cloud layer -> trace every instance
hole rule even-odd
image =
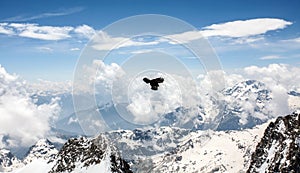
[[[99,69],[92,72],[98,75],[90,80],[95,80],[96,93],[102,95],[100,98],[107,98],[107,102],[115,97],[115,104],[127,102],[125,109],[131,113],[132,118],[124,118],[135,123],[139,123],[144,124],[151,123],[158,119],[163,114],[169,113],[180,107],[191,109],[201,106],[206,113],[204,118],[208,119],[216,117],[220,111],[216,105],[224,100],[229,105],[239,104],[245,112],[239,115],[243,124],[247,123],[247,119],[249,115],[264,120],[269,118],[287,114],[293,110],[289,104],[290,97],[288,94],[289,90],[299,92],[300,88],[299,79],[300,69],[298,68],[283,64],[274,64],[264,67],[250,66],[245,68],[237,74],[234,73],[230,74],[223,73],[227,87],[231,87],[239,83],[249,80],[257,80],[265,85],[258,90],[266,89],[271,91],[271,98],[273,99],[264,105],[264,115],[260,112],[255,112],[256,107],[261,105],[257,102],[257,93],[251,93],[246,100],[236,100],[230,97],[217,96],[212,93],[213,89],[212,85],[216,84],[220,79],[216,77],[212,78],[208,75],[200,75],[197,81],[192,79],[172,74],[144,74],[134,77],[129,77],[123,80],[125,73],[119,65],[115,64],[107,65],[100,61],[93,62]],[[163,76],[166,78],[164,83],[162,84],[157,92],[153,92],[142,80],[145,75],[153,78]],[[195,84],[197,86],[198,94],[190,88]],[[193,118],[188,115],[184,115],[185,119]],[[116,95],[111,99],[110,94]],[[117,82],[113,81],[117,78]],[[196,113],[191,116],[197,115]]]
[[[26,89],[25,82],[19,79],[16,75],[12,75],[6,72],[4,68],[0,66],[0,112],[1,116],[0,127],[0,138],[2,142],[0,142],[1,148],[5,147],[26,146],[31,145],[35,142],[40,138],[44,138],[47,133],[50,129],[50,125],[52,120],[56,117],[60,110],[56,99],[54,99],[48,104],[36,105]]]

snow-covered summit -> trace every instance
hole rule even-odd
[[[113,172],[126,172],[130,173],[130,167],[126,161],[122,159],[117,150],[114,146],[105,136],[101,134],[95,138],[90,139],[83,137],[79,138],[75,138],[69,139],[61,149],[57,155],[54,160],[49,161],[54,163],[54,165],[50,171],[50,173],[65,172],[78,172],[82,171],[86,172],[88,169],[92,169],[96,165],[100,166],[98,171]]]
[[[40,159],[48,160],[54,157],[58,152],[59,151],[55,148],[54,144],[47,139],[39,139],[41,140],[37,141],[35,145],[31,146],[26,156],[23,161],[26,165],[27,164],[33,161],[33,160]]]
[[[0,149],[0,172],[8,172],[13,170],[19,167],[20,167],[24,166],[21,160],[20,160],[13,155],[9,150],[5,149]]]

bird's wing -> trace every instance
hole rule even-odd
[[[151,79],[150,81],[148,78],[143,78],[143,81],[147,83],[150,83]]]
[[[159,78],[153,79],[158,83],[163,83],[164,79],[161,77]]]

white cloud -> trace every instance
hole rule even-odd
[[[132,51],[129,53],[135,54],[139,54],[152,52],[154,50],[152,49],[141,49],[133,51]]]
[[[39,95],[47,95],[51,93],[53,95],[63,94],[66,93],[70,93],[72,89],[72,83],[71,81],[67,81],[57,82],[38,79],[38,82],[34,82],[28,83],[26,85],[30,93],[35,93]]]
[[[96,32],[95,31],[93,28],[87,25],[80,25],[82,26],[77,26],[74,30],[74,32],[84,37],[89,39],[93,37]]]
[[[284,42],[289,42],[300,43],[300,37],[295,38],[286,40],[281,40]]]
[[[6,26],[9,24],[5,23],[0,23],[0,34],[2,34],[13,35],[14,33],[14,31],[10,28]]]
[[[215,36],[236,37],[234,38],[241,37],[246,37],[264,34],[269,31],[275,31],[273,30],[283,29],[288,26],[292,24],[293,23],[282,19],[270,18],[256,18],[258,19],[240,20],[229,22],[218,24],[214,24],[203,28],[203,30],[199,32],[206,37]]]
[[[119,44],[127,40],[128,40],[128,38],[122,37],[112,37],[105,32],[101,31],[99,31],[95,37],[92,39],[93,43],[92,47],[97,50],[110,50],[116,47],[118,43]]]
[[[70,48],[70,51],[79,51],[81,49],[76,47],[74,48]]]
[[[289,65],[283,64],[271,64],[265,67],[251,66],[245,68],[240,71],[234,72],[230,74],[224,74],[226,85],[227,87],[231,87],[241,82],[248,80],[256,80],[261,82],[265,84],[265,88],[271,91],[270,95],[272,99],[264,105],[263,112],[256,112],[255,109],[256,106],[261,106],[257,102],[257,96],[252,93],[244,100],[236,100],[232,97],[218,97],[219,101],[223,99],[226,101],[226,105],[229,106],[240,105],[243,111],[242,113],[236,114],[241,118],[239,122],[243,124],[247,123],[249,115],[264,120],[268,118],[274,118],[278,116],[286,115],[300,107],[294,105],[295,101],[292,102],[291,99],[296,99],[290,97],[287,93],[290,91],[300,91],[300,75],[300,68]],[[218,78],[211,79],[208,75],[200,75],[199,78],[200,81],[199,86],[200,96],[199,102],[204,108],[206,113],[207,112],[217,111],[217,107],[213,107],[214,103],[210,103],[214,101],[204,95],[210,92],[209,87],[210,89],[214,80],[218,80]]]
[[[95,80],[97,85],[97,83],[99,83],[104,84],[108,89],[112,84],[112,83],[115,79],[119,78],[124,75],[124,72],[118,64],[114,63],[113,63],[109,65],[104,64],[104,62],[100,60],[94,60],[93,63],[93,68],[96,75],[95,79],[91,78],[90,81],[92,84],[92,80]]]
[[[270,60],[277,59],[281,59],[282,57],[278,55],[270,55],[266,56],[260,57],[261,60]]]
[[[298,82],[300,79],[300,70],[299,68],[284,64],[271,64],[265,67],[251,66],[247,67],[244,69],[246,78],[247,77],[251,77],[255,79],[259,80],[269,85],[269,86],[280,85],[278,84],[285,86],[283,87],[292,90],[294,90],[298,88],[300,88],[300,83]]]
[[[186,94],[179,85],[178,78],[175,80],[176,76],[157,73],[146,77],[153,78],[163,76],[165,80],[159,87],[158,91],[154,91],[150,89],[149,85],[143,82],[143,76],[139,76],[133,79],[128,79],[131,81],[129,86],[125,92],[127,92],[129,101],[127,108],[131,113],[134,117],[133,121],[136,123],[145,124],[149,124],[154,122],[158,120],[160,116],[170,112],[183,105],[183,99],[187,99]],[[186,103],[189,100],[185,100]]]
[[[158,91],[151,90],[149,84],[143,83],[143,74],[135,77],[125,73],[119,65],[113,63],[111,64],[106,64],[100,60],[94,60],[91,67],[85,67],[84,75],[89,77],[85,85],[83,92],[94,93],[102,100],[98,100],[97,104],[101,105],[109,102],[113,100],[115,104],[121,106],[121,109],[129,111],[130,115],[126,112],[124,116],[130,117],[127,121],[132,121],[135,123],[145,124],[152,123],[161,115],[173,111],[180,106],[191,107],[198,105],[199,97],[196,93],[197,88],[194,80],[190,78],[176,75],[174,74],[167,74],[153,73],[147,75],[147,77],[152,78],[163,76],[166,80],[160,86]]]
[[[69,32],[73,29],[73,27],[65,26],[61,27],[45,26],[40,26],[36,24],[23,24],[25,25],[15,29],[20,30],[19,34],[18,35],[22,37],[35,38],[35,39],[48,40],[60,40],[68,38],[70,38]]]
[[[42,52],[53,52],[53,49],[49,47],[38,47],[36,48]]]
[[[191,41],[201,39],[204,37],[218,37],[231,38],[232,43],[237,43],[241,44],[246,43],[251,43],[259,41],[264,40],[263,34],[267,33],[268,31],[272,31],[282,29],[293,23],[282,19],[270,18],[256,18],[258,19],[241,20],[233,21],[219,24],[215,24],[208,26],[204,27],[200,30],[189,31],[176,34],[168,35],[165,37],[172,40],[167,41],[171,44],[176,44],[187,43]]]
[[[221,104],[227,103],[228,107],[237,104],[241,107],[244,112],[237,115],[241,118],[240,123],[244,124],[248,122],[248,117],[251,116],[264,120],[281,115],[288,114],[292,110],[288,102],[289,98],[287,93],[292,90],[300,91],[300,68],[293,67],[288,65],[280,64],[274,64],[264,67],[251,66],[230,74],[218,71],[198,76],[199,83],[195,83],[193,79],[172,74],[160,74],[154,73],[148,77],[153,78],[163,76],[165,79],[164,83],[160,85],[159,90],[154,92],[142,80],[143,76],[132,77],[125,73],[119,65],[115,64],[106,65],[103,61],[95,60],[92,67],[86,69],[87,71],[83,73],[91,77],[87,82],[91,84],[90,89],[96,89],[96,92],[104,103],[110,102],[112,99],[115,104],[120,103],[126,103],[123,110],[128,110],[131,114],[133,123],[147,124],[159,119],[160,114],[172,112],[177,108],[181,106],[184,108],[191,108],[196,113],[185,113],[179,124],[186,122],[198,115],[196,109],[200,105],[206,113],[203,115],[204,121],[214,119],[220,112]],[[263,82],[267,89],[271,90],[271,94],[272,100],[265,105],[263,112],[256,112],[255,110],[258,105],[257,100],[257,94],[250,93],[244,100],[237,100],[231,97],[227,98],[221,95],[213,95],[213,90],[218,90],[222,87],[231,87],[238,83],[248,80],[252,79]],[[192,89],[193,84],[197,86],[198,92]],[[220,82],[223,75],[225,79],[225,84]],[[95,87],[92,85],[95,81]]]
[[[3,67],[0,67],[0,112],[1,116],[0,127],[0,136],[9,136],[8,140],[2,139],[0,140],[3,141],[4,140],[6,147],[25,146],[31,145],[35,142],[40,138],[44,138],[47,133],[50,129],[51,121],[55,118],[58,113],[60,109],[57,102],[54,98],[50,104],[35,105],[34,101],[30,97],[26,89],[24,81],[19,80],[17,76],[8,74]]]
[[[95,30],[91,27],[87,25],[83,25],[75,27],[69,26],[45,26],[33,23],[0,23],[0,34],[13,35],[15,35],[21,37],[25,37],[34,39],[47,40],[53,41],[60,40],[68,39],[74,37],[81,37],[89,39],[90,38],[95,34]]]
[[[272,18],[258,18],[256,19],[242,20],[232,21],[224,23],[207,26],[200,30],[190,31],[177,34],[165,35],[167,39],[161,38],[151,41],[141,40],[137,39],[137,40],[122,36],[112,36],[103,31],[99,31],[93,41],[92,47],[98,50],[109,50],[124,47],[154,45],[165,42],[172,44],[178,44],[185,43],[205,37],[217,37],[232,38],[234,43],[253,43],[264,39],[263,35],[269,31],[272,31],[282,29],[292,24],[293,23],[282,19]],[[80,26],[73,27],[69,26],[42,26],[32,23],[0,23],[0,33],[14,35],[31,38],[45,40],[62,40],[78,36],[89,39],[95,34],[96,30],[89,26],[84,24]],[[299,42],[298,37],[292,41]],[[175,42],[180,40],[180,43]]]
[[[109,65],[105,64],[102,60],[97,60],[96,58],[91,64],[83,66],[83,71],[84,75],[82,76],[81,76],[85,82],[78,82],[74,83],[75,87],[74,86],[72,87],[77,88],[72,92],[76,92],[76,94],[80,94],[87,93],[91,94],[92,93],[98,94],[98,92],[102,94],[107,96],[110,95],[111,88],[113,81],[120,78],[125,73],[119,65],[115,63],[113,63]]]
[[[93,43],[92,47],[97,50],[108,50],[117,49],[123,47],[139,46],[154,45],[158,44],[162,42],[164,42],[167,40],[161,39],[153,41],[145,41],[134,40],[130,38],[124,37],[114,37],[110,35],[103,31],[99,31],[95,37],[93,39]]]
[[[290,91],[299,91],[300,87],[300,83],[299,82],[300,78],[299,73],[300,75],[300,68],[299,68],[284,64],[270,64],[269,66],[263,67],[252,66],[244,68],[245,77],[261,81],[266,84],[267,87],[272,91],[272,95],[273,99],[270,103],[269,108],[274,114],[273,116],[284,115],[290,113],[291,110],[288,104],[288,97],[287,93]]]
[[[264,37],[260,35],[260,36],[245,37],[237,38],[232,41],[235,43],[242,44],[249,43],[247,44],[252,43],[265,40],[265,39]]]
[[[189,32],[179,33],[180,34],[167,35],[166,37],[172,40],[174,40],[169,42],[172,44],[177,44],[186,43],[190,41],[199,39],[204,38],[200,31],[187,31]]]
[[[46,18],[51,17],[55,17],[68,15],[82,11],[84,9],[81,7],[76,7],[74,8],[64,9],[64,10],[53,12],[48,12],[39,14],[32,16],[25,16],[21,15],[8,18],[3,20],[4,21],[28,21],[36,19]]]
[[[10,24],[4,23],[0,23],[0,27],[2,24],[2,27],[5,26],[6,31],[11,31],[7,33],[1,32],[4,34],[14,34],[21,37],[25,37],[37,39],[46,40],[60,40],[65,39],[71,37],[69,33],[73,28],[74,27],[64,26],[60,27],[54,26],[41,26],[37,24],[27,23],[8,23]]]

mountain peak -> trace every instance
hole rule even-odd
[[[50,173],[59,172],[67,172],[65,171],[71,172],[75,170],[83,170],[87,171],[88,168],[97,165],[101,167],[107,172],[125,172],[131,173],[130,168],[127,162],[121,158],[117,150],[111,142],[102,134],[94,138],[90,139],[85,137],[75,138],[69,139],[64,145],[59,152],[56,157],[54,166],[51,170]]]
[[[41,140],[37,141],[35,145],[31,146],[24,159],[24,163],[27,164],[33,161],[34,160],[42,158],[42,159],[47,160],[48,160],[54,157],[58,152],[58,151],[55,147],[53,143],[47,139],[39,139]]]
[[[261,140],[257,146],[255,151],[252,155],[251,163],[248,172],[296,172],[300,170],[300,154],[299,156],[300,150],[300,114],[295,113],[284,117],[278,117],[275,122],[271,122],[265,131],[263,136]]]
[[[249,96],[249,93],[258,93],[263,92],[267,94],[270,92],[267,88],[265,84],[259,81],[255,80],[247,80],[236,84],[232,87],[230,87],[224,90],[224,95],[228,95],[232,96],[236,98],[241,98],[247,96]]]
[[[14,170],[15,168],[22,167],[23,165],[21,161],[12,154],[9,150],[5,149],[0,149],[0,172],[2,171],[6,172],[6,171],[8,172]]]

